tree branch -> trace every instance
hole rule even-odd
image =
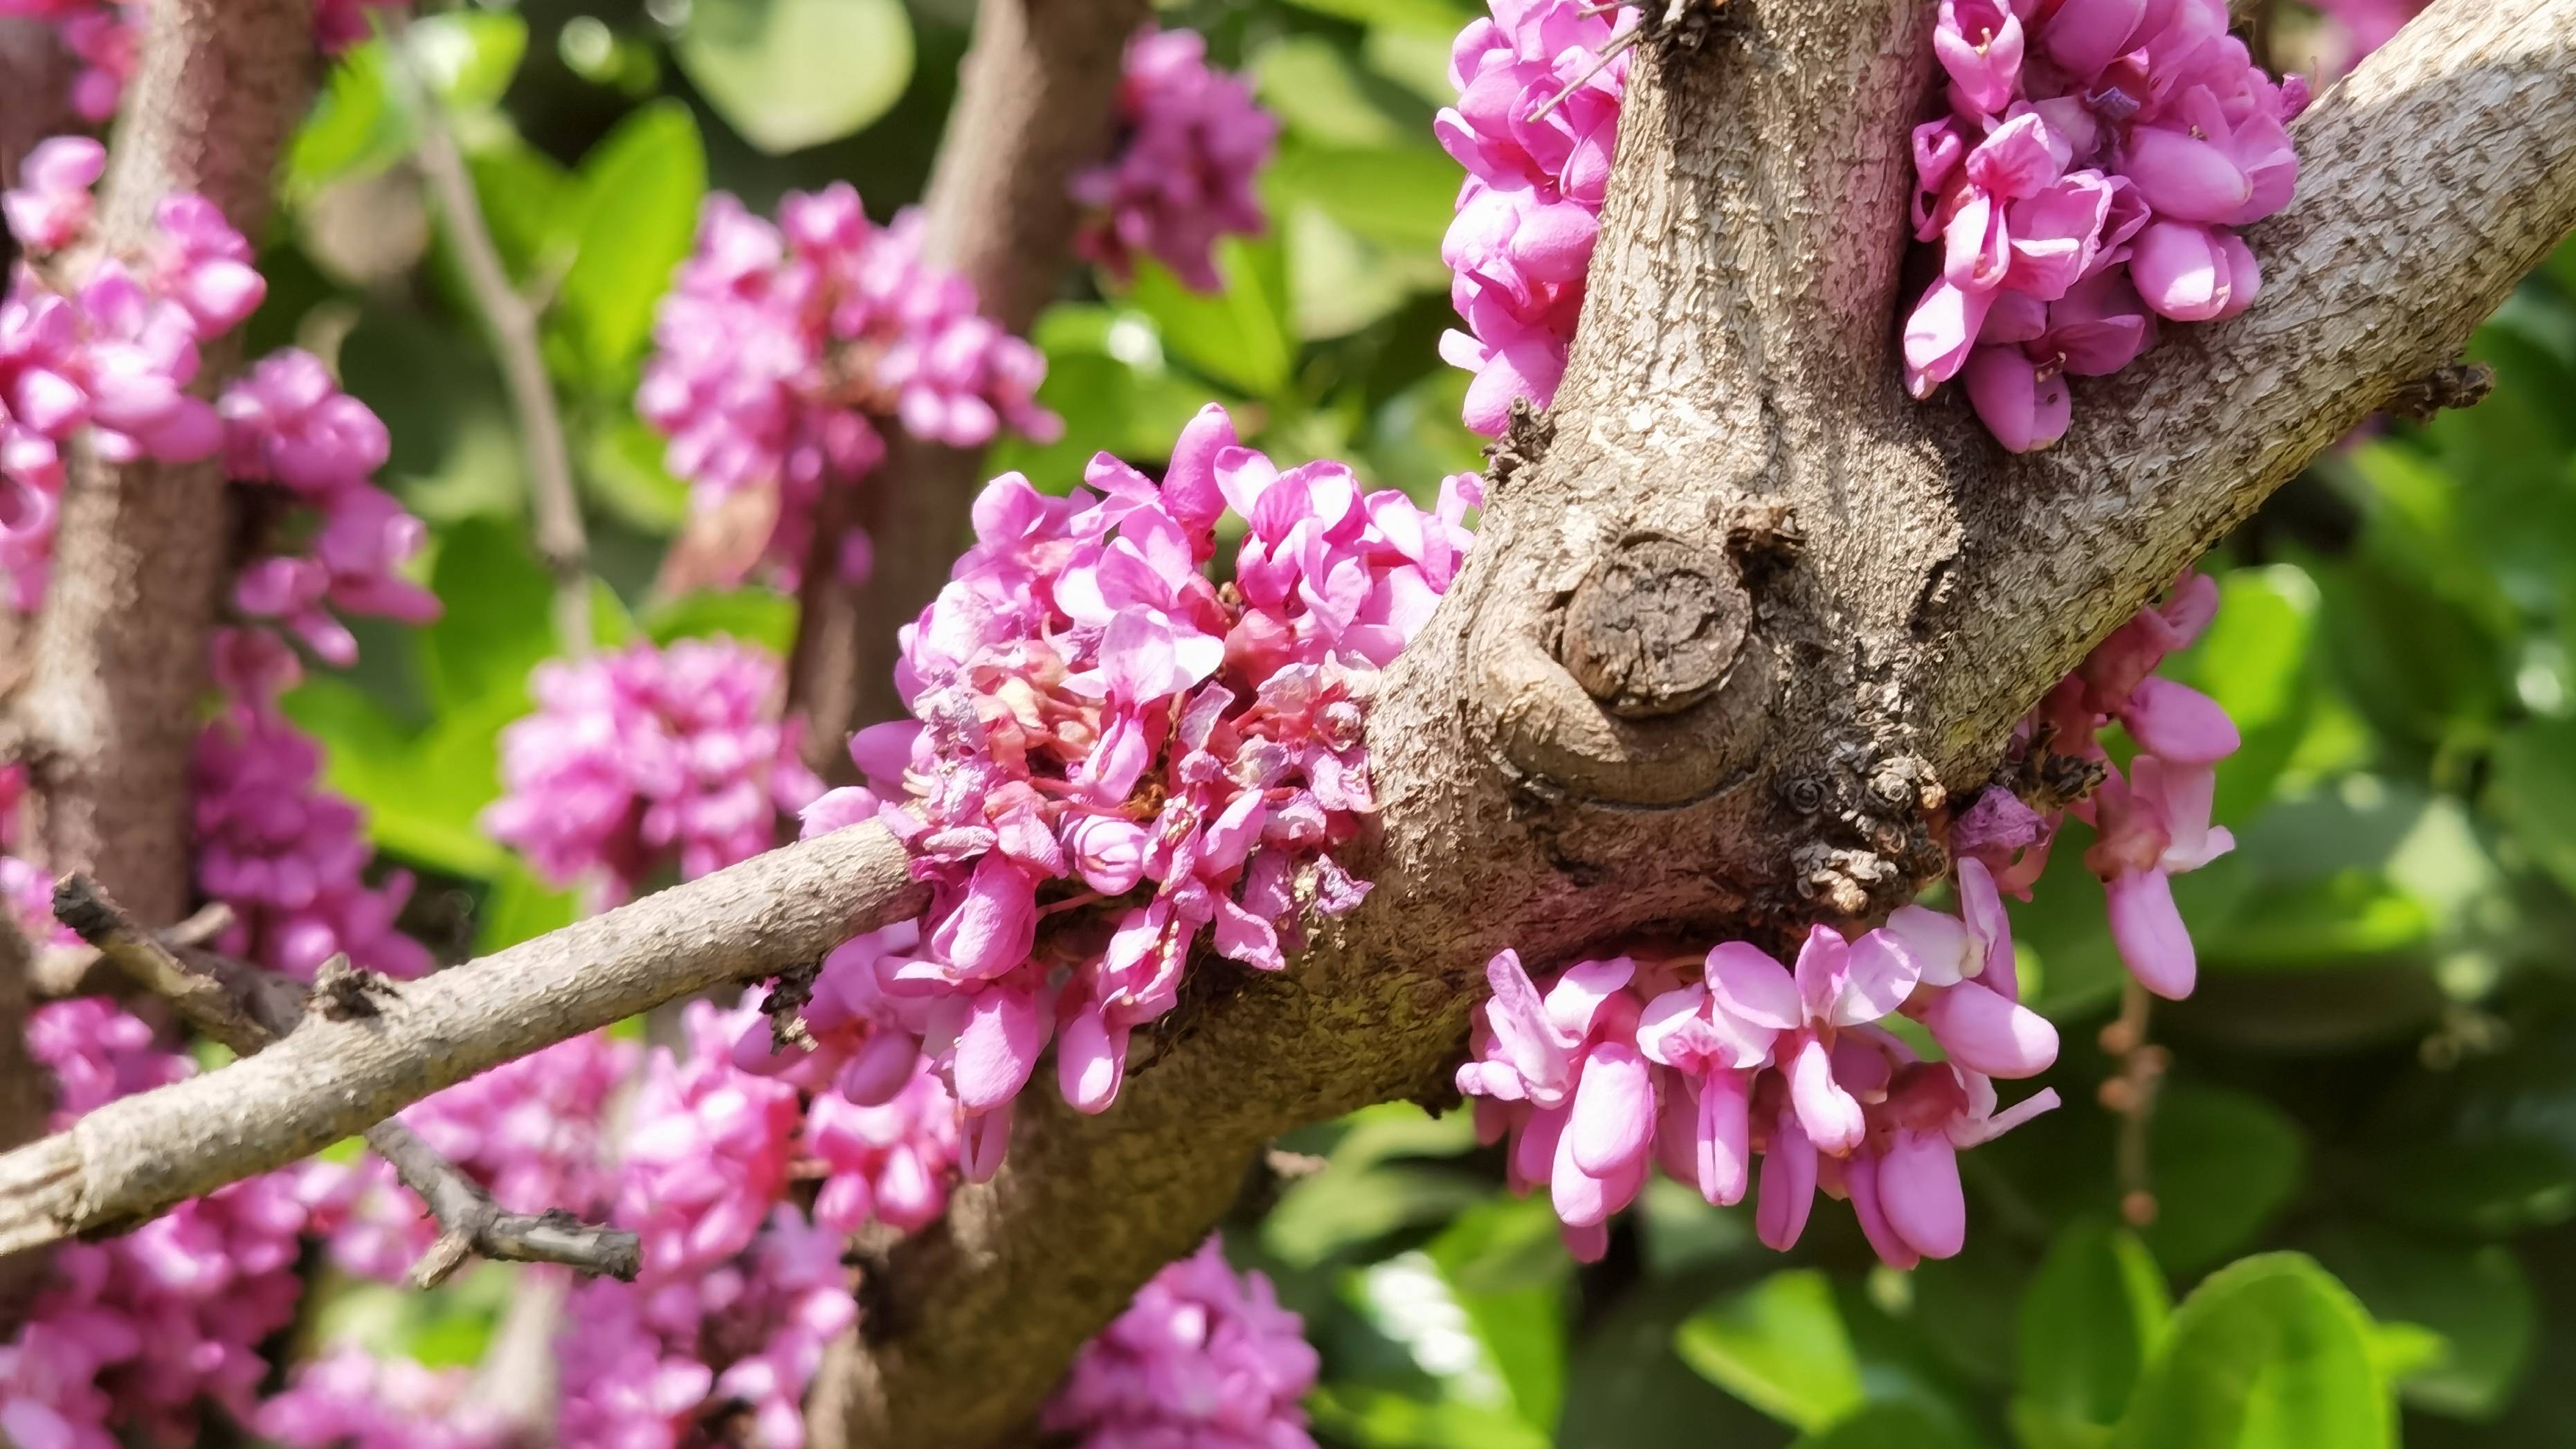
[[[32,984],[37,1000],[57,1000],[114,993],[130,978],[102,955],[95,946],[87,945],[48,945],[36,953]],[[219,902],[208,904],[175,925],[153,933],[159,944],[175,952],[207,947],[231,928],[236,919],[229,905]]]
[[[2576,193],[2576,0],[2442,6],[2304,122],[2311,177],[2295,210],[2253,238],[2273,280],[2247,319],[2187,337],[2084,398],[2062,455],[2012,462],[1956,403],[1923,408],[1904,397],[1894,356],[1912,123],[1929,88],[1931,6],[1912,0],[1732,0],[1706,22],[1700,51],[1653,43],[1635,65],[1581,332],[1552,417],[1519,435],[1464,575],[1384,682],[1368,731],[1383,830],[1361,872],[1377,883],[1367,902],[1276,978],[1204,960],[1109,1113],[1084,1119],[1033,1090],[1000,1177],[954,1195],[948,1222],[899,1246],[871,1275],[870,1313],[811,1408],[817,1445],[981,1449],[1015,1430],[1049,1393],[1065,1360],[1155,1267],[1200,1239],[1265,1137],[1373,1100],[1444,1101],[1483,961],[1507,943],[1540,966],[1637,936],[1782,944],[1812,921],[1872,918],[1945,869],[1943,806],[1992,772],[2010,722],[2102,635],[2380,397],[2441,361],[2565,227]],[[1563,663],[1649,656],[1661,630],[1730,641],[1686,677],[1635,679]],[[1671,608],[1586,609],[1599,581]]]
[[[595,645],[587,538],[556,397],[544,361],[537,327],[538,311],[513,283],[494,242],[441,100],[421,79],[409,49],[409,25],[401,6],[385,9],[390,73],[418,120],[416,158],[455,247],[467,286],[488,326],[520,427],[535,523],[535,542],[555,581],[554,614],[559,646],[573,656],[588,653]]]
[[[422,1097],[506,1061],[690,993],[762,978],[815,960],[849,936],[919,910],[921,897],[898,845],[870,824],[788,847],[457,968],[406,984],[365,978],[359,992],[317,985],[316,1006],[274,1047],[207,1074],[108,1104],[61,1132],[0,1157],[0,1253],[130,1226],[188,1198],[290,1163],[381,1121]]]
[[[48,599],[35,629],[33,673],[14,705],[34,785],[32,854],[52,868],[90,870],[111,883],[150,922],[176,921],[187,902],[187,775],[211,627],[222,592],[231,541],[222,465],[107,464],[82,450],[63,501]],[[262,235],[279,148],[307,108],[313,68],[310,0],[152,0],[146,7],[140,63],[115,140],[101,208],[100,250],[139,255],[155,236],[154,209],[172,191],[194,190],[214,202],[246,237]],[[196,389],[211,397],[236,366],[239,344],[229,339],[208,348]]]
[[[475,1253],[496,1260],[558,1264],[631,1281],[640,1264],[640,1241],[634,1232],[587,1225],[562,1210],[533,1215],[506,1212],[474,1181],[397,1119],[388,1118],[365,1130],[364,1139],[426,1205],[444,1230],[412,1272],[415,1287],[435,1288]],[[237,961],[205,955],[184,959],[130,919],[91,878],[76,873],[61,878],[54,891],[55,916],[137,983],[172,1004],[197,1029],[242,1057],[258,1054],[295,1031],[311,1005],[304,990],[286,978]],[[344,955],[324,964],[316,985],[353,974]]]
[[[1068,262],[1078,213],[1068,188],[1073,172],[1106,153],[1125,43],[1150,18],[1149,0],[983,0],[926,202],[925,258],[973,283],[983,312],[1007,332],[1024,334],[1054,292]],[[897,626],[910,621],[934,598],[967,534],[971,497],[982,482],[982,450],[949,448],[890,430],[887,460],[858,487],[827,490],[802,586],[799,636],[790,669],[789,711],[806,715],[808,765],[835,779],[850,774],[842,744],[850,730],[897,716],[902,708],[892,689]],[[873,543],[874,570],[856,587],[839,578],[840,542],[852,526],[865,528]]]

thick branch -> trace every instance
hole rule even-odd
[[[88,877],[72,873],[58,882],[53,899],[57,917],[139,985],[170,1002],[196,1029],[245,1058],[268,1049],[298,1029],[309,1008],[329,1012],[332,981],[363,992],[344,956],[335,956],[316,979],[324,1002],[314,1007],[304,990],[286,978],[236,961],[204,955],[184,959],[134,922]],[[436,1287],[473,1253],[498,1260],[553,1263],[630,1280],[639,1267],[640,1244],[636,1233],[588,1225],[559,1210],[534,1215],[505,1212],[484,1189],[397,1119],[388,1118],[365,1130],[365,1142],[393,1167],[399,1180],[421,1198],[444,1230],[412,1273],[415,1286]]]
[[[114,465],[86,455],[77,461],[63,504],[47,604],[35,629],[33,673],[16,706],[35,786],[33,854],[52,868],[94,870],[151,922],[175,921],[187,900],[187,768],[206,665],[206,639],[220,599],[230,540],[225,483],[219,463]],[[271,175],[283,141],[306,109],[313,71],[310,0],[154,0],[145,8],[143,49],[105,185],[100,248],[139,257],[155,237],[154,209],[172,191],[195,190],[215,202],[245,236],[260,236],[268,212]],[[210,397],[238,358],[237,342],[209,347],[196,387]]]
[[[489,327],[520,428],[535,524],[535,542],[555,581],[554,611],[559,647],[572,654],[588,653],[595,641],[587,538],[555,394],[543,359],[536,309],[513,283],[497,249],[440,98],[420,78],[408,44],[408,25],[399,7],[388,9],[389,67],[418,121],[416,157],[454,244],[467,287]]]
[[[0,1157],[0,1252],[131,1226],[188,1197],[285,1165],[381,1121],[422,1097],[492,1067],[683,995],[765,977],[815,960],[849,936],[920,908],[900,847],[871,824],[788,847],[458,968],[410,983],[371,982],[363,994],[335,993],[332,1009],[311,1012],[276,1046],[218,1071],[105,1105],[56,1135]]]
[[[1924,408],[1904,397],[1895,360],[1911,125],[1929,92],[1931,6],[1918,0],[1727,0],[1696,50],[1650,45],[1634,69],[1582,331],[1552,419],[1522,432],[1464,576],[1386,680],[1368,729],[1384,832],[1364,870],[1376,891],[1280,978],[1201,961],[1194,994],[1155,1037],[1111,1112],[1087,1120],[1049,1103],[1023,1119],[1001,1178],[956,1194],[949,1224],[903,1245],[875,1273],[865,1338],[813,1408],[818,1444],[982,1447],[1013,1431],[1044,1398],[1066,1358],[1158,1261],[1187,1250],[1230,1198],[1225,1186],[1268,1134],[1376,1099],[1442,1100],[1486,957],[1508,943],[1540,966],[1641,936],[1783,942],[1809,922],[1874,916],[1947,866],[1937,831],[1949,790],[1984,780],[2012,716],[2234,517],[2391,389],[2428,370],[2563,229],[2576,195],[2576,0],[2446,6],[2304,123],[2313,176],[2295,213],[2254,237],[2273,279],[2255,313],[2092,390],[2063,456],[2013,464],[1954,403]],[[1616,668],[1675,638],[1708,647],[1685,671]],[[2119,515],[2143,521],[2133,534],[2074,527]]]
[[[1069,257],[1078,212],[1067,187],[1075,171],[1106,153],[1125,42],[1150,16],[1148,0],[983,0],[926,202],[925,258],[972,281],[984,313],[1010,333],[1024,333],[1053,294]],[[841,747],[850,729],[897,716],[902,710],[892,690],[896,627],[913,619],[945,583],[948,567],[966,538],[972,495],[982,481],[982,451],[924,443],[896,432],[886,462],[858,487],[827,494],[802,592],[800,634],[791,672],[790,708],[813,722],[806,737],[810,765],[837,776],[849,772]],[[837,577],[841,538],[852,525],[864,528],[873,542],[874,570],[855,588]]]

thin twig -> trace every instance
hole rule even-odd
[[[1643,38],[1647,28],[1642,22],[1618,34],[1605,43],[1591,64],[1529,117],[1530,124],[1536,124],[1605,69],[1620,55],[1635,45]]]
[[[308,995],[290,980],[250,965],[203,953],[183,958],[127,917],[93,880],[75,872],[58,882],[53,901],[57,917],[142,986],[171,1002],[195,1027],[241,1056],[253,1056],[295,1030],[308,1008],[329,1013],[331,990]],[[415,1287],[435,1288],[474,1254],[502,1261],[547,1262],[630,1281],[639,1267],[640,1241],[633,1232],[584,1224],[560,1209],[533,1216],[502,1211],[485,1190],[398,1120],[388,1118],[365,1131],[366,1143],[391,1165],[400,1181],[421,1197],[444,1230],[411,1271]],[[357,978],[341,957],[324,968],[340,982]]]
[[[2121,1214],[2133,1226],[2143,1228],[2155,1219],[2159,1207],[2153,1189],[2150,1142],[2153,1113],[2162,1082],[2170,1063],[2170,1053],[2147,1040],[2152,1000],[2144,987],[2132,978],[2124,984],[2121,1014],[2101,1031],[2099,1043],[2118,1062],[2118,1073],[2103,1082],[2097,1095],[2102,1105],[2120,1118],[2115,1152]]]
[[[38,1000],[56,1000],[113,993],[127,977],[94,946],[62,944],[43,947],[37,954],[30,979],[31,990]],[[233,925],[236,917],[229,906],[215,901],[175,925],[154,933],[163,945],[175,951],[209,947]]]
[[[420,75],[408,49],[409,27],[401,6],[378,11],[386,30],[389,73],[418,120],[417,160],[455,245],[467,284],[487,322],[520,426],[529,477],[537,546],[555,580],[555,623],[562,648],[574,655],[589,653],[595,643],[587,538],[556,398],[544,362],[537,328],[537,310],[512,282],[495,244],[441,101]]]

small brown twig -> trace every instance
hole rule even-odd
[[[293,1031],[309,1007],[325,1013],[338,1009],[280,975],[206,952],[181,955],[135,924],[91,878],[75,872],[60,879],[54,893],[55,916],[141,986],[170,1002],[192,1025],[241,1056],[253,1056]],[[640,1240],[634,1232],[588,1225],[561,1209],[533,1215],[506,1212],[476,1183],[398,1120],[386,1119],[364,1132],[366,1142],[427,1205],[443,1231],[411,1271],[413,1285],[425,1289],[443,1282],[473,1254],[503,1261],[554,1263],[630,1281],[640,1266]],[[324,971],[346,985],[336,997],[364,989],[365,976],[336,955]]]
[[[1529,121],[1534,124],[1542,120],[1574,93],[1587,84],[1618,57],[1643,39],[1649,27],[1643,22],[1619,33],[1603,44],[1593,62],[1529,116]]]
[[[2169,1052],[2147,1040],[2152,997],[2133,979],[2125,982],[2120,1015],[2100,1032],[2099,1045],[2118,1062],[2118,1072],[2102,1083],[2097,1096],[2102,1106],[2120,1118],[2114,1155],[2122,1217],[2134,1227],[2144,1228],[2157,1217],[2158,1205],[2153,1191],[2150,1132],[2156,1099],[2171,1061]]]
[[[389,74],[416,115],[418,130],[416,157],[436,206],[447,222],[467,284],[488,325],[520,426],[529,477],[536,543],[555,581],[555,624],[561,646],[573,656],[588,653],[596,644],[587,538],[557,402],[545,365],[537,328],[538,310],[511,280],[499,254],[440,100],[421,78],[408,50],[408,21],[397,6],[382,10]]]
[[[36,955],[30,979],[31,990],[37,1000],[62,1000],[76,997],[112,994],[128,978],[93,945],[63,945],[43,946]],[[230,906],[215,901],[175,925],[153,933],[164,946],[176,951],[208,947],[232,927],[235,918]]]

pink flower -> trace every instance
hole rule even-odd
[[[1370,493],[1339,463],[1284,469],[1238,444],[1224,410],[1209,407],[1184,430],[1160,486],[1104,454],[1072,498],[1047,498],[1014,474],[993,481],[972,509],[977,539],[934,604],[906,631],[898,682],[915,719],[862,732],[850,747],[871,786],[825,798],[808,828],[877,815],[908,847],[932,896],[920,921],[853,941],[827,968],[806,1014],[819,1046],[811,1070],[838,1074],[853,1101],[885,1101],[919,1049],[957,1101],[962,1172],[981,1181],[999,1167],[1017,1098],[1054,1045],[1059,1090],[1079,1111],[1105,1111],[1119,1092],[1134,1031],[1174,1008],[1195,942],[1257,970],[1283,969],[1308,909],[1325,916],[1352,909],[1367,890],[1334,860],[1374,808],[1361,741],[1365,708],[1380,668],[1421,628],[1463,556],[1475,480],[1453,479],[1430,512],[1392,491]],[[1221,517],[1229,508],[1246,522],[1226,589],[1209,577]]]
[[[1480,1013],[1458,1088],[1475,1099],[1481,1137],[1510,1137],[1509,1172],[1516,1189],[1546,1180],[1567,1241],[1577,1257],[1596,1258],[1606,1246],[1605,1219],[1635,1198],[1651,1165],[1723,1206],[1747,1196],[1757,1152],[1763,1159],[1755,1224],[1765,1242],[1784,1250],[1800,1236],[1819,1184],[1851,1196],[1866,1225],[1880,1212],[1883,1161],[1902,1197],[1897,1216],[1922,1231],[1886,1253],[1954,1254],[1965,1217],[1938,1211],[1941,1155],[2003,1129],[1963,1117],[1973,1100],[1991,1117],[1987,1069],[2032,1076],[2054,1062],[2055,1030],[2017,1002],[2008,927],[1991,881],[1975,861],[1961,862],[1962,920],[1912,906],[1852,942],[1820,925],[1805,938],[1794,973],[1746,942],[1721,942],[1700,963],[1620,957],[1570,966],[1542,995],[1508,950],[1488,964],[1493,995]],[[1952,1059],[1927,1065],[1876,1023],[1901,1010],[1926,1022]],[[2003,1127],[2055,1101],[2043,1093]]]
[[[1279,122],[1256,105],[1241,79],[1206,65],[1204,37],[1191,30],[1162,31],[1149,25],[1128,43],[1118,98],[1120,142],[1110,159],[1074,174],[1070,192],[1090,213],[1075,239],[1076,251],[1122,279],[1130,276],[1137,254],[1154,255],[1195,290],[1213,293],[1223,288],[1213,261],[1214,246],[1225,235],[1258,236],[1267,226],[1256,184],[1274,149]]]
[[[1576,0],[1496,1],[1493,19],[1478,18],[1461,33],[1453,49],[1450,77],[1461,95],[1434,120],[1435,135],[1469,173],[1443,246],[1443,260],[1456,273],[1451,296],[1468,330],[1443,336],[1443,359],[1476,373],[1464,413],[1470,429],[1495,437],[1503,431],[1515,400],[1546,408],[1563,373],[1593,250],[1628,66],[1624,55],[1577,85],[1594,52],[1640,19],[1632,8],[1586,14]],[[1530,119],[1554,101],[1544,120]]]
[[[2070,426],[2073,402],[2063,377],[2113,373],[2155,341],[2147,310],[2181,321],[2221,320],[2249,307],[2261,281],[2255,259],[2233,230],[2281,210],[2294,192],[2298,163],[2284,124],[2304,101],[2305,87],[2275,85],[2228,34],[2226,8],[2215,0],[2083,0],[2045,6],[2023,0],[1943,0],[1933,44],[1950,81],[1950,115],[1915,130],[1917,191],[1911,210],[1918,240],[1941,243],[1942,271],[1914,306],[1904,330],[1905,381],[1919,399],[1962,371],[1975,412],[2009,451],[2050,447]]]
[[[1042,1428],[1084,1449],[1122,1449],[1126,1446],[1188,1445],[1214,1449],[1314,1449],[1299,1402],[1317,1381],[1319,1357],[1303,1338],[1300,1316],[1279,1306],[1269,1280],[1257,1271],[1238,1276],[1226,1265],[1219,1240],[1211,1238],[1195,1255],[1169,1265],[1137,1293],[1131,1305],[1080,1352],[1041,1418]]]
[[[506,794],[485,811],[485,828],[526,855],[542,876],[559,886],[581,881],[600,906],[622,901],[660,871],[688,880],[758,854],[777,844],[781,816],[803,808],[821,789],[798,759],[798,724],[770,718],[782,686],[777,663],[758,650],[722,638],[678,641],[663,649],[642,640],[617,652],[540,665],[530,679],[538,711],[506,728],[501,739]]]
[[[1062,424],[1034,400],[1045,370],[1042,354],[981,316],[972,285],[920,261],[921,219],[908,212],[882,228],[869,221],[853,188],[840,183],[819,193],[792,193],[781,202],[777,224],[753,216],[731,195],[710,196],[701,218],[697,251],[682,267],[656,313],[655,352],[646,364],[635,402],[645,420],[669,438],[667,466],[692,486],[693,506],[703,513],[723,509],[748,523],[748,543],[717,563],[717,574],[738,579],[763,559],[791,587],[806,562],[815,510],[826,488],[858,486],[882,458],[887,427],[960,447],[982,446],[1006,427],[1039,441],[1053,441]],[[864,573],[864,553],[841,561]]]
[[[37,251],[57,251],[70,245],[88,225],[92,210],[90,189],[104,172],[106,153],[103,144],[88,137],[55,137],[39,143],[21,162],[19,187],[0,193],[0,215],[25,248]]]

